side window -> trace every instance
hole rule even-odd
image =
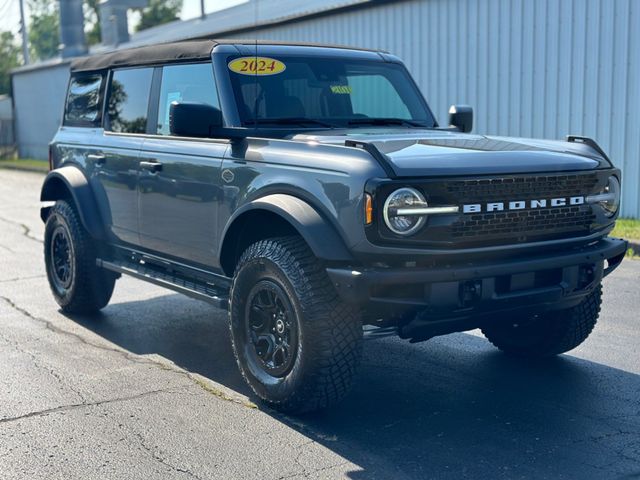
[[[151,83],[153,72],[153,68],[140,68],[136,69],[114,70],[109,88],[107,108],[108,129],[115,132],[132,133],[146,133],[147,115]]]
[[[354,115],[361,115],[376,118],[394,118],[411,119],[412,117],[407,107],[394,87],[388,79],[381,75],[359,75],[348,77],[348,82],[350,89],[350,96]],[[371,100],[376,98],[376,102]]]
[[[100,125],[102,105],[102,85],[104,76],[100,74],[74,75],[70,81],[64,117],[64,124],[66,125],[91,127]]]
[[[163,67],[159,101],[157,133],[163,135],[170,135],[169,121],[170,106],[173,101],[198,102],[220,108],[211,62],[201,64],[171,65]]]

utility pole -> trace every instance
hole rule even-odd
[[[22,48],[24,63],[26,65],[30,63],[30,59],[29,54],[27,38],[28,38],[27,32],[27,28],[24,13],[24,0],[19,0],[21,27],[22,44]]]
[[[205,7],[205,0],[200,0],[201,17],[203,20],[206,16]]]

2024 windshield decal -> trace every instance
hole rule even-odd
[[[242,75],[274,75],[282,73],[286,69],[286,65],[279,60],[267,57],[240,57],[229,62],[228,65],[229,70]]]

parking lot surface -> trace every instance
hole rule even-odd
[[[640,478],[640,261],[627,261],[605,281],[605,298],[601,320],[587,343],[566,355],[541,362],[517,361],[498,352],[476,332],[452,335],[413,345],[396,338],[367,339],[361,373],[347,401],[328,411],[295,419],[259,407],[239,376],[230,347],[225,314],[207,305],[129,278],[119,279],[112,302],[97,318],[66,317],[58,309],[49,292],[42,260],[43,226],[39,218],[39,191],[42,175],[0,170],[0,478],[5,479],[268,479],[305,478],[400,479]]]

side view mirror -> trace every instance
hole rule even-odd
[[[169,126],[171,135],[193,137],[211,137],[214,131],[222,128],[222,111],[208,104],[193,102],[181,102],[173,101],[170,106]]]
[[[451,105],[449,112],[449,125],[456,128],[463,133],[468,133],[472,130],[473,124],[473,110],[471,106],[465,105]]]

